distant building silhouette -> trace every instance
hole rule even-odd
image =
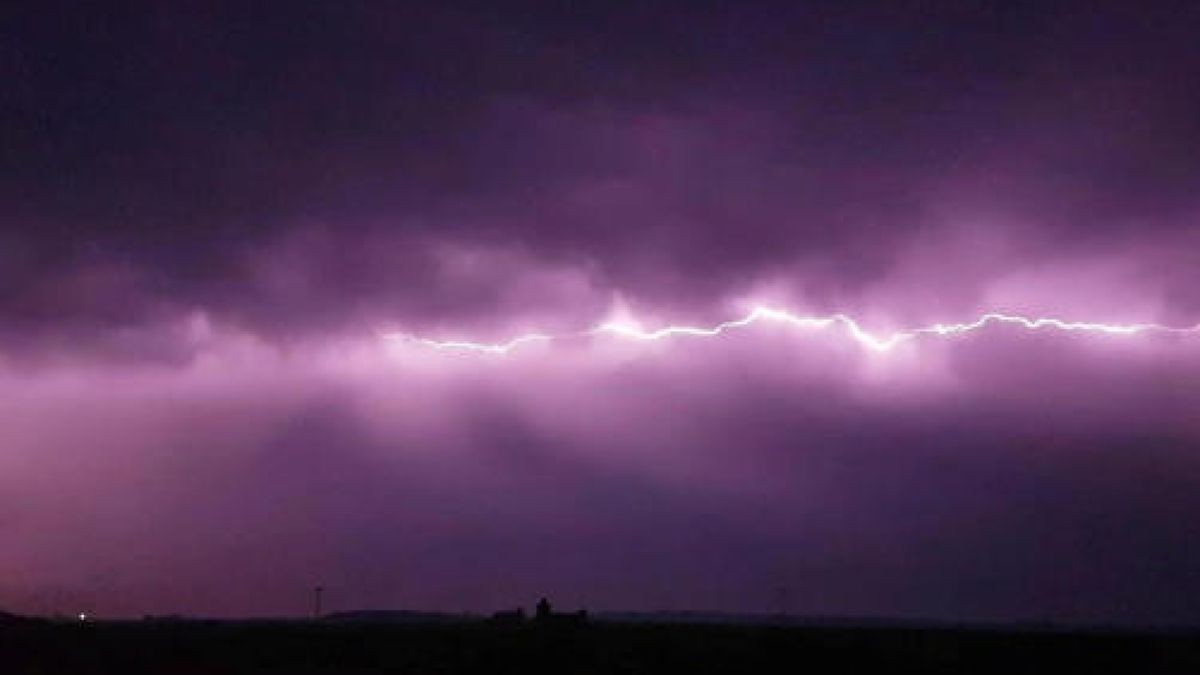
[[[517,625],[522,624],[526,621],[526,616],[523,608],[518,607],[511,610],[503,610],[495,612],[491,618],[493,623],[505,625]]]
[[[573,613],[554,613],[551,604],[547,599],[543,597],[539,601],[536,606],[535,620],[541,625],[546,626],[576,626],[581,625],[587,622],[587,614],[586,610],[581,609]]]

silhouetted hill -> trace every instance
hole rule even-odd
[[[201,673],[332,675],[383,673],[521,673],[643,673],[668,674],[806,672],[834,673],[913,672],[934,673],[1089,673],[1200,673],[1200,634],[1024,632],[1016,630],[808,627],[697,623],[615,622],[555,626],[531,620],[517,627],[433,613],[433,622],[418,621],[419,612],[348,612],[352,620],[227,622],[221,621],[150,622],[8,622],[0,627],[0,673],[163,675]],[[380,617],[404,617],[402,621],[379,621]]]
[[[790,615],[775,613],[744,613],[670,610],[654,611],[619,611],[597,612],[590,615],[593,621],[638,624],[753,626],[785,628],[816,628],[942,631],[953,630],[1026,633],[1095,633],[1177,635],[1191,635],[1200,632],[1199,627],[1174,625],[1121,625],[1039,622],[957,622],[945,620],[906,618],[819,616]]]
[[[407,610],[356,610],[328,614],[322,617],[321,621],[340,622],[377,623],[398,624],[422,624],[459,623],[469,621],[480,621],[482,617],[472,615],[436,612],[430,612]]]

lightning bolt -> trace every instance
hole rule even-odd
[[[659,341],[677,337],[716,337],[733,330],[743,329],[761,323],[777,323],[800,329],[819,331],[840,329],[842,333],[864,348],[874,352],[887,352],[902,343],[928,335],[946,337],[979,331],[993,325],[1008,324],[1032,331],[1049,330],[1127,336],[1153,332],[1200,334],[1200,324],[1189,327],[1176,327],[1153,323],[1118,324],[1067,320],[1049,317],[1032,317],[994,312],[988,312],[969,322],[948,324],[938,323],[885,333],[872,333],[850,316],[840,313],[824,316],[807,316],[760,305],[741,318],[729,320],[706,327],[701,326],[671,325],[647,331],[634,323],[606,322],[584,330],[558,334],[529,333],[498,343],[477,342],[466,340],[436,340],[399,332],[386,331],[380,334],[385,340],[411,342],[439,350],[476,352],[502,355],[533,342],[547,342],[573,338],[608,335],[640,341]]]

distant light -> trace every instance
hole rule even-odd
[[[85,613],[79,613],[78,616],[79,621],[84,622],[86,622],[89,616]]]

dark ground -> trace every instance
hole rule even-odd
[[[839,673],[895,672],[897,666],[922,672],[971,673],[1200,673],[1200,634],[1073,633],[951,629],[792,627],[599,623],[581,626],[494,625],[483,622],[414,625],[300,622],[100,622],[83,624],[23,623],[0,625],[0,672],[13,675],[110,673],[171,675],[175,674],[276,673],[281,675],[387,673],[729,673],[794,672]]]

